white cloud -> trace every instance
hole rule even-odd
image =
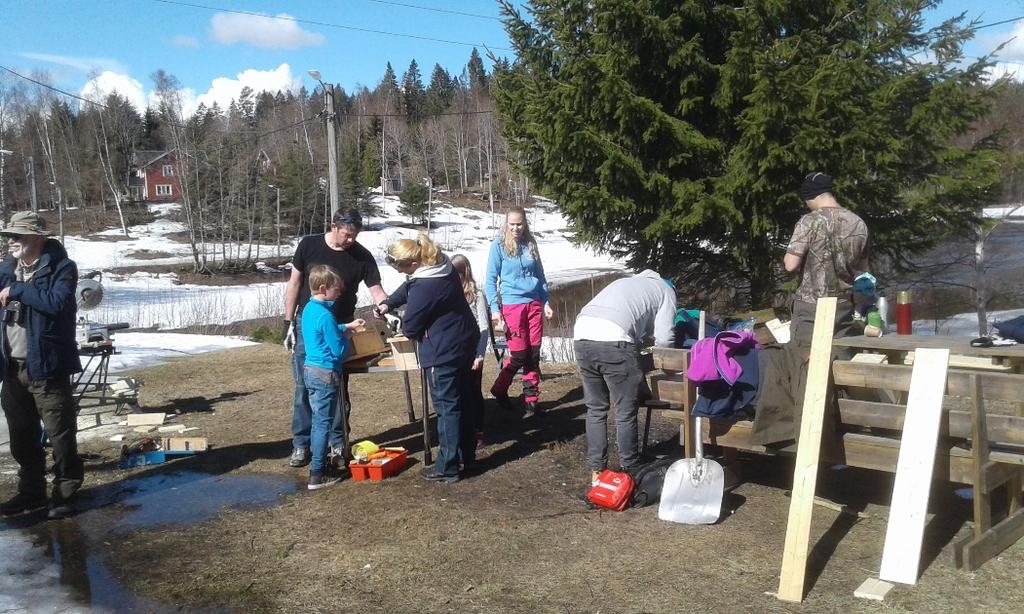
[[[195,97],[193,110],[201,103],[210,108],[215,101],[220,106],[224,111],[232,99],[237,100],[243,88],[248,87],[258,93],[264,91],[275,93],[279,91],[297,92],[302,84],[300,78],[292,74],[290,67],[287,63],[283,63],[275,69],[263,71],[254,69],[249,69],[237,74],[234,79],[223,77],[214,79],[208,91]]]
[[[104,71],[103,73],[87,82],[80,92],[81,97],[100,103],[111,93],[116,92],[121,96],[127,98],[140,113],[146,109],[146,97],[143,86],[139,81],[127,75],[116,73],[112,71]]]
[[[997,62],[988,70],[988,77],[991,82],[1001,78],[1006,77],[1019,82],[1024,82],[1024,62]]]
[[[19,56],[29,59],[51,63],[71,68],[86,73],[105,71],[124,73],[125,69],[121,63],[112,58],[64,56],[51,54],[28,52],[22,52]]]
[[[233,78],[223,77],[215,78],[206,92],[199,94],[192,88],[184,88],[178,91],[179,98],[184,116],[188,116],[195,112],[200,104],[205,104],[209,108],[215,103],[219,105],[222,111],[226,110],[231,101],[238,99],[244,87],[249,87],[256,93],[267,91],[273,93],[281,91],[297,93],[301,86],[301,79],[293,74],[288,63],[284,63],[272,70],[248,69],[239,73]],[[158,100],[155,91],[147,91],[139,81],[127,75],[106,71],[86,84],[79,94],[84,98],[100,102],[113,91],[127,98],[141,113],[148,106],[157,107]]]
[[[999,59],[1010,62],[1024,63],[1024,20],[1016,21],[1010,34],[1005,36],[1003,40],[1011,39],[999,53]]]
[[[306,46],[318,46],[323,44],[325,39],[323,35],[303,30],[290,15],[283,13],[273,16],[262,14],[251,14],[217,13],[211,19],[211,27],[210,36],[214,41],[224,45],[239,43],[246,43],[259,48],[286,49],[293,49]]]
[[[172,40],[172,46],[183,48],[200,48],[200,43],[196,38],[184,35],[177,35]]]

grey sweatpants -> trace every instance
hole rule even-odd
[[[643,377],[643,372],[639,363],[638,349],[634,344],[623,342],[601,342],[577,339],[574,343],[575,354],[582,382],[584,401],[587,408],[586,425],[587,449],[587,462],[590,469],[596,471],[606,468],[608,460],[608,440],[607,425],[609,410],[613,409],[616,426],[616,439],[621,467],[627,470],[639,462],[637,414],[638,410],[638,390]]]

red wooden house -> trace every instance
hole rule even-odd
[[[132,169],[129,176],[129,187],[133,200],[151,202],[172,202],[180,200],[181,192],[179,177],[181,170],[176,153],[174,149],[165,151],[137,151],[133,153]]]

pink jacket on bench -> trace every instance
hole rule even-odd
[[[705,338],[697,341],[691,349],[689,366],[686,374],[688,379],[698,384],[721,379],[732,386],[742,374],[742,366],[732,357],[737,351],[753,348],[761,348],[753,334],[745,331],[724,331],[711,338]]]

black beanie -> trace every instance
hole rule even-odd
[[[832,178],[827,174],[820,172],[814,172],[805,177],[799,189],[799,195],[804,200],[811,200],[823,193],[832,192]]]

